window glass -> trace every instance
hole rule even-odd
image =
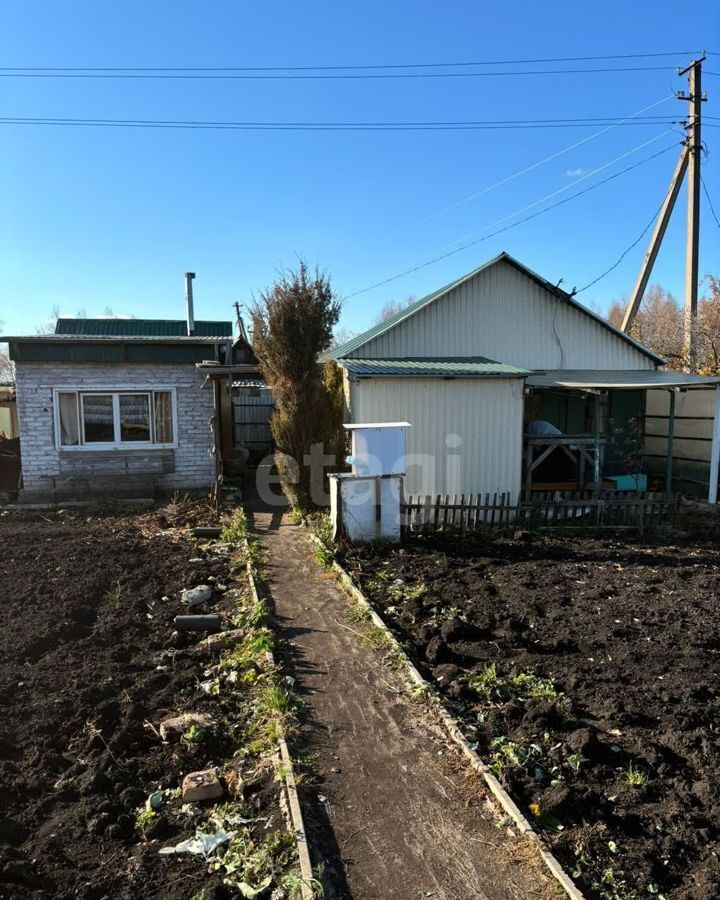
[[[57,443],[59,447],[79,447],[83,445],[103,444],[116,445],[139,443],[173,444],[175,430],[173,392],[166,390],[154,391],[150,389],[143,392],[93,392],[58,390],[55,395],[57,406]]]
[[[77,400],[77,394],[74,392],[63,392],[58,394],[59,417],[60,433],[60,442],[61,446],[77,446],[80,442]]]
[[[150,442],[150,417],[149,398],[147,394],[120,394],[119,399],[120,431],[120,442],[130,442],[137,441]]]
[[[114,440],[114,428],[113,397],[108,394],[83,394],[82,399],[82,412],[85,443],[95,443],[102,442],[111,444]]]
[[[156,443],[173,443],[172,403],[172,394],[168,391],[159,391],[154,393],[155,438],[154,439]]]

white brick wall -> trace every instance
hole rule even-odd
[[[215,476],[214,439],[209,423],[214,413],[212,384],[208,383],[203,387],[204,376],[191,364],[116,364],[30,363],[16,362],[17,409],[19,421],[23,487],[26,492],[40,492],[62,487],[61,460],[54,433],[53,389],[65,386],[86,386],[91,389],[97,386],[135,387],[145,389],[161,386],[175,386],[177,401],[177,447],[170,452],[174,454],[175,471],[155,476],[157,486],[170,489],[204,488],[210,486]],[[93,455],[92,451],[76,451],[89,461]],[[124,462],[118,469],[118,475],[124,471]],[[64,457],[73,451],[65,450]]]

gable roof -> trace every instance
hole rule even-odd
[[[603,327],[660,365],[665,363],[664,359],[627,334],[618,329],[601,316],[580,303],[570,294],[543,278],[504,251],[477,268],[409,305],[393,316],[372,327],[344,344],[329,351],[324,355],[325,359],[341,359],[378,337],[386,333],[399,324],[481,272],[501,262],[506,262],[547,291],[596,321]]]
[[[54,334],[63,335],[78,335],[99,337],[187,337],[187,324],[186,320],[97,318],[58,318]],[[228,321],[195,321],[195,337],[232,338],[232,323]]]

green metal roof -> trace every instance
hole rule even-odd
[[[481,272],[502,261],[512,266],[548,291],[595,320],[608,330],[646,355],[657,364],[665,364],[664,359],[627,334],[618,329],[601,316],[580,303],[571,295],[545,279],[515,259],[509,253],[503,252],[477,268],[409,305],[396,314],[362,333],[344,344],[329,351],[321,359],[340,359],[357,350],[374,339],[384,334],[400,323],[431,303]]]
[[[527,370],[499,363],[484,357],[424,357],[420,358],[386,359],[338,359],[337,362],[351,374],[358,376],[381,376],[463,377],[523,377],[529,374]]]
[[[70,335],[128,337],[178,337],[187,336],[187,324],[185,320],[97,318],[58,318],[54,334]],[[195,324],[195,336],[202,337],[231,338],[233,333],[232,323],[228,321],[205,321],[197,320]]]

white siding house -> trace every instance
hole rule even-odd
[[[405,419],[413,424],[407,431],[407,492],[415,494],[448,493],[518,493],[517,480],[521,467],[523,411],[523,377],[499,378],[378,377],[359,379],[354,391],[353,422],[399,421]]]
[[[421,357],[484,357],[530,370],[551,369],[654,369],[663,362],[661,358],[578,303],[568,294],[538,276],[506,254],[502,255],[449,285],[412,304],[395,317],[372,329],[332,353],[335,358],[387,359]]]
[[[353,423],[407,421],[409,462],[405,489],[407,494],[474,493],[506,492],[515,503],[523,486],[524,420],[551,418],[562,406],[563,433],[596,432],[612,424],[612,416],[633,408],[635,395],[642,406],[647,385],[630,395],[633,383],[658,381],[658,388],[667,391],[699,386],[674,387],[657,371],[663,359],[577,302],[573,297],[504,253],[474,271],[422,299],[328,354],[344,369],[349,417]],[[562,373],[581,370],[592,383],[588,388],[564,386]],[[612,394],[622,394],[612,406]],[[532,390],[532,402],[525,401]]]

